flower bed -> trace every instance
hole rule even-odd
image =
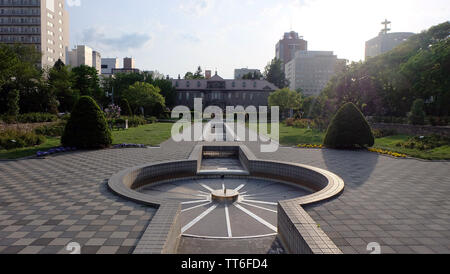
[[[374,152],[379,154],[392,156],[398,158],[405,158],[409,157],[405,154],[398,153],[390,151],[374,148],[371,148],[367,149],[371,152]]]
[[[317,149],[321,149],[325,147],[322,145],[305,144],[300,144],[296,146],[298,147],[296,148],[304,148]]]
[[[54,148],[47,151],[39,151],[36,153],[36,157],[43,157],[48,156],[59,153],[67,152],[71,151],[75,151],[78,149],[74,147],[60,147],[58,148]]]
[[[120,148],[146,148],[147,146],[143,144],[117,144],[119,145],[115,145],[113,148],[117,149]]]

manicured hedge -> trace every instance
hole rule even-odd
[[[324,142],[324,145],[331,148],[344,148],[367,147],[372,147],[374,144],[374,137],[371,128],[363,115],[357,107],[352,103],[347,103],[340,109],[332,120],[328,128]]]
[[[66,147],[76,147],[80,149],[85,149],[104,148],[109,147],[112,143],[112,136],[105,117],[99,106],[97,104],[94,99],[88,96],[82,96],[76,104],[69,120],[65,128],[65,131],[62,137],[62,144]]]
[[[21,114],[17,116],[17,117],[4,115],[0,117],[0,121],[1,119],[4,123],[11,124],[19,122],[17,123],[36,123],[53,122],[58,120],[58,117],[55,115],[47,113],[27,113],[25,114]]]

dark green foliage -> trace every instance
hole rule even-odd
[[[374,145],[374,137],[371,128],[363,115],[353,103],[347,103],[340,109],[332,120],[326,134],[324,145],[333,148],[347,148],[366,147],[370,147]]]
[[[450,58],[450,22],[445,22],[419,34],[413,36],[390,52],[371,58],[364,62],[353,63],[331,80],[320,96],[320,101],[322,105],[322,112],[335,113],[335,107],[351,101],[360,108],[366,116],[385,116],[406,117],[415,99],[421,99],[426,102],[424,109],[427,115],[439,117],[448,116],[450,108]]]
[[[60,112],[71,112],[73,108],[75,103],[80,96],[78,90],[72,90],[72,74],[62,61],[58,60],[52,69],[50,69],[49,74],[48,81],[51,92],[56,95],[56,97],[59,103],[59,107],[58,108]]]
[[[376,129],[372,131],[375,138],[382,138],[390,136],[393,136],[397,134],[398,133],[394,130],[384,129]]]
[[[416,149],[424,151],[425,150],[429,150],[444,146],[450,146],[450,137],[443,136],[439,135],[431,135],[429,136],[419,136],[413,137],[406,141],[406,142],[399,143],[395,146],[411,149]]]
[[[35,129],[34,132],[35,134],[40,135],[56,137],[59,137],[63,135],[64,133],[65,127],[67,123],[65,122],[67,121],[62,121],[58,123],[51,125],[44,125]]]
[[[150,117],[146,119],[149,124],[152,124],[157,123],[158,119],[156,117],[152,116],[153,117]]]
[[[424,111],[424,101],[420,99],[416,99],[418,100],[415,100],[412,106],[411,111],[408,115],[408,120],[410,124],[415,125],[421,125],[425,124],[425,117],[426,115]]]
[[[57,121],[58,117],[55,115],[47,113],[25,113],[27,114],[23,114],[19,115],[18,120],[21,123],[37,123],[52,122]]]
[[[125,124],[125,121],[128,120],[128,125],[131,129],[131,127],[136,127],[147,124],[147,123],[146,119],[142,116],[121,116],[120,118],[116,119],[108,119],[108,123],[112,125],[117,124]]]
[[[93,98],[98,102],[101,102],[105,100],[105,95],[100,86],[100,82],[97,71],[95,68],[83,65],[72,69],[73,80],[72,89],[79,92],[80,96],[89,96]]]
[[[122,99],[119,106],[120,106],[121,110],[121,115],[126,116],[132,116],[133,114],[131,108],[127,99]]]
[[[12,90],[8,93],[7,102],[7,115],[16,117],[19,113],[19,93],[16,89]]]
[[[8,150],[13,149],[33,146],[42,144],[47,140],[44,136],[33,133],[25,132],[14,130],[7,130],[0,133],[0,149],[4,149]]]
[[[265,79],[279,88],[282,89],[289,86],[289,82],[286,78],[283,67],[284,65],[282,61],[276,58],[275,58],[266,66],[264,74]]]
[[[19,123],[36,123],[53,122],[58,120],[58,116],[48,113],[27,113],[25,114],[20,114],[17,116],[12,116],[4,115],[0,117],[0,121],[1,120],[5,123],[10,124],[18,122]]]
[[[74,147],[85,149],[105,148],[111,145],[112,141],[111,132],[107,124],[106,118],[94,99],[88,96],[82,96],[75,106],[65,129],[65,131],[62,137],[62,142],[63,146]]]
[[[258,72],[256,71],[252,72],[254,73],[250,72],[242,76],[242,79],[245,80],[259,80],[264,77]]]

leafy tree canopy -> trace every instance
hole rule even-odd
[[[287,88],[284,88],[273,93],[269,96],[268,100],[271,107],[276,106],[280,107],[280,110],[283,111],[290,110],[288,109],[298,110],[301,108],[302,100],[301,94],[298,93]]]
[[[265,67],[264,78],[269,82],[282,89],[289,86],[289,83],[284,72],[283,65],[282,61],[276,58],[275,58]]]

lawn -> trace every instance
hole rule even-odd
[[[46,142],[38,146],[32,147],[24,148],[9,150],[0,150],[0,159],[16,159],[30,156],[34,155],[39,151],[43,151],[48,150],[52,148],[60,146],[60,138],[58,137],[47,137],[47,138]]]
[[[113,144],[121,144],[125,143],[132,144],[142,144],[151,146],[155,146],[160,144],[165,141],[171,137],[171,131],[173,124],[171,123],[156,123],[142,126],[135,128],[131,128],[127,130],[114,130],[112,134],[113,136]]]
[[[377,138],[374,147],[377,148],[407,155],[411,157],[432,160],[450,160],[450,145],[440,147],[430,150],[409,149],[395,146],[399,143],[406,141],[413,136],[403,135],[396,135],[383,138]],[[307,144],[318,145],[323,143],[325,133],[315,130],[289,127],[284,124],[280,124],[280,144],[286,146],[295,146],[301,144]],[[268,128],[270,131],[270,124]]]
[[[113,144],[121,144],[125,143],[132,144],[143,144],[151,146],[156,146],[170,138],[171,134],[172,123],[155,123],[120,131],[116,130],[112,131],[113,140]],[[18,149],[10,150],[0,150],[0,159],[16,159],[35,155],[39,151],[45,151],[60,146],[60,137],[47,137],[46,142],[38,146]]]

